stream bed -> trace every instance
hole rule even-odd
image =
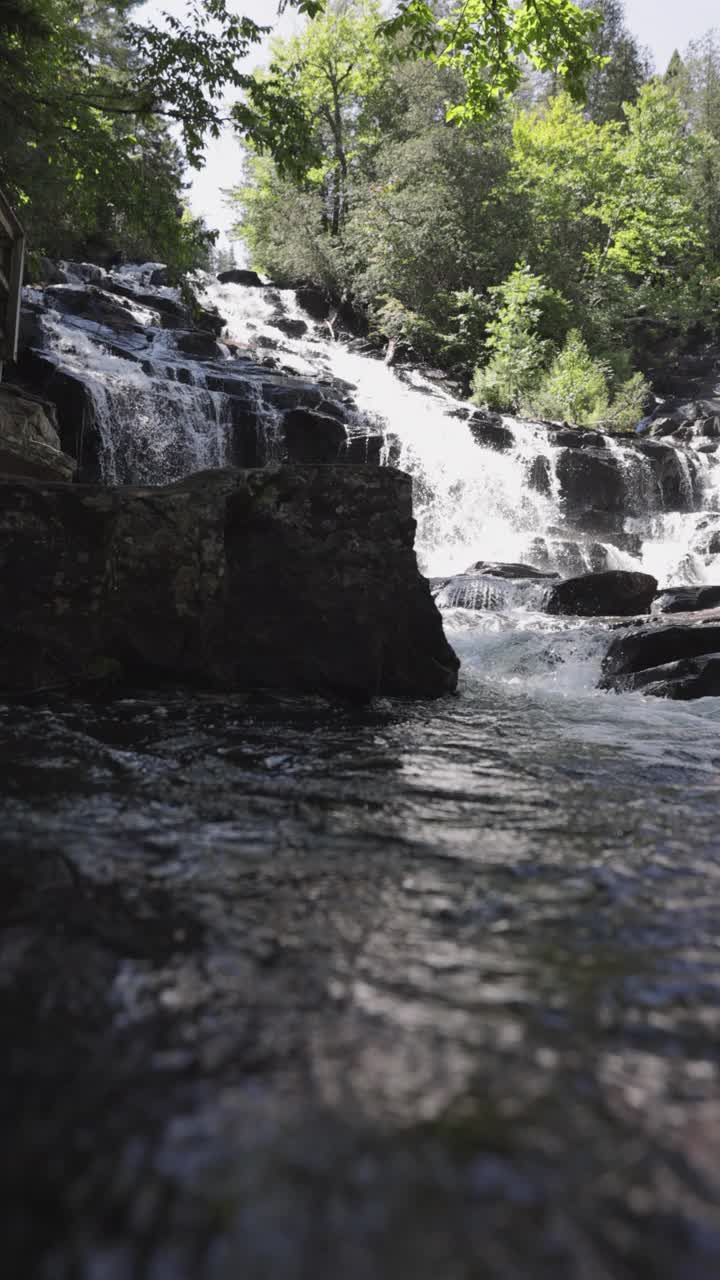
[[[681,703],[598,691],[601,659],[619,621],[542,615],[533,583],[522,601],[512,585],[494,587],[492,608],[444,610],[446,634],[463,662],[458,693],[431,703],[378,700],[364,708],[310,698],[136,690],[89,700],[42,695],[0,706],[0,975],[3,1274],[14,1280],[705,1280],[720,1276],[720,698]],[[241,382],[268,460],[282,460],[285,382],[313,378],[331,395],[353,392],[345,423],[349,436],[386,432],[384,458],[414,475],[419,563],[428,575],[463,573],[474,560],[517,561],[564,575],[600,568],[650,569],[662,586],[719,580],[720,454],[700,436],[666,448],[667,475],[632,439],[593,439],[583,454],[608,487],[602,501],[581,486],[580,451],[538,423],[489,423],[503,448],[479,447],[470,410],[413,372],[397,374],[302,317],[290,292],[209,285],[207,301],[230,320],[225,339],[273,365],[253,365],[220,344],[210,363],[191,362],[157,324],[130,336],[144,351],[142,363],[95,323],[50,312],[46,336],[61,370],[85,381],[96,416],[103,479],[153,483],[230,460],[232,394],[206,387]]]
[[[603,639],[596,622],[479,626],[477,616],[458,609],[448,617],[448,632],[465,662],[460,694],[434,703],[380,702],[363,711],[312,699],[138,694],[100,702],[2,708],[4,934],[0,1007],[9,1035],[2,1067],[6,1257],[19,1260],[8,1274],[45,1280],[306,1280],[340,1276],[355,1280],[526,1280],[706,1280],[720,1273],[720,973],[719,710],[716,698],[683,705],[592,690]]]

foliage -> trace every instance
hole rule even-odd
[[[552,349],[552,341],[542,333],[547,331],[549,317],[555,319],[551,327],[556,328],[556,317],[563,311],[563,300],[541,277],[532,273],[526,263],[517,266],[505,282],[490,291],[497,304],[497,314],[487,327],[487,350],[490,358],[484,368],[476,370],[473,381],[473,397],[477,403],[486,405],[492,409],[518,409],[531,399],[538,386]]]
[[[592,38],[592,50],[600,62],[591,71],[587,83],[586,106],[588,117],[596,123],[603,123],[613,120],[623,122],[625,103],[635,103],[642,86],[651,75],[651,59],[648,51],[640,47],[637,40],[627,28],[622,0],[583,0],[584,6],[592,9],[600,17],[600,23]]]
[[[250,139],[257,151],[271,150],[280,173],[300,173],[309,187],[321,191],[328,227],[336,235],[345,216],[351,171],[363,163],[364,154],[378,142],[378,124],[375,97],[381,84],[388,53],[387,44],[376,37],[382,13],[377,0],[359,0],[353,7],[332,5],[297,37],[273,44],[273,61],[267,73],[258,73],[249,87],[248,100],[262,124],[261,132],[250,130]],[[289,149],[285,145],[278,155],[277,132],[267,112],[277,101],[292,103],[297,135]],[[243,133],[247,102],[234,108],[234,120]]]
[[[633,425],[645,393],[633,370],[656,359],[653,344],[662,332],[666,346],[701,325],[720,328],[720,53],[711,37],[675,60],[666,79],[647,79],[648,61],[625,25],[621,0],[582,0],[599,21],[585,30],[594,50],[585,109],[562,89],[562,75],[526,76],[510,104],[492,60],[475,64],[485,86],[495,85],[491,102],[472,97],[464,62],[434,42],[458,6],[440,2],[419,17],[421,5],[401,4],[395,19],[375,27],[377,12],[369,0],[340,0],[297,41],[276,45],[274,61],[310,130],[314,162],[292,171],[255,150],[233,199],[256,266],[285,281],[315,279],[331,293],[364,306],[374,333],[473,382],[475,396],[500,408],[527,406],[543,383],[545,396],[563,397],[565,417],[576,400],[558,386],[580,367],[590,401],[575,412]],[[506,31],[505,52],[513,52],[506,4],[465,5],[463,20],[476,23],[467,50]],[[361,56],[367,73],[343,81],[341,100],[342,148],[328,116],[332,83],[323,79],[332,65],[339,73]],[[469,109],[448,115],[448,105],[462,102]],[[597,372],[605,379],[605,408]]]
[[[548,370],[531,395],[531,402],[525,406],[538,416],[551,419],[566,419],[572,423],[583,425],[602,420],[607,416],[609,369],[592,356],[579,330],[573,329],[568,334],[563,348],[555,357]]]
[[[622,382],[615,392],[609,409],[599,423],[606,431],[625,431],[634,430],[646,412],[648,401],[651,397],[651,387],[642,373],[637,372]]]
[[[464,123],[483,118],[499,109],[502,100],[520,86],[526,61],[539,70],[553,72],[574,98],[584,99],[587,77],[598,61],[591,47],[592,36],[600,24],[600,16],[567,0],[465,0],[445,14],[421,0],[401,0],[398,13],[383,24],[383,32],[390,37],[405,36],[406,42],[399,50],[406,55],[430,57],[439,65],[460,73],[465,84],[462,99],[449,107],[446,118]]]
[[[162,28],[134,21],[135,0],[7,0],[0,9],[0,180],[18,205],[34,248],[52,255],[125,253],[131,256],[163,257],[178,270],[205,263],[212,236],[183,209],[183,175],[186,162],[201,164],[203,138],[218,133],[222,124],[219,97],[225,84],[240,88],[251,79],[237,65],[265,29],[228,11],[224,0],[189,0],[185,18],[167,14]],[[294,0],[300,10],[313,13],[319,6],[311,0]],[[174,141],[167,124],[176,123],[183,149]]]

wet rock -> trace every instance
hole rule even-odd
[[[208,331],[212,333],[219,338],[226,326],[226,322],[224,318],[217,310],[208,308],[196,308],[193,314],[197,329]]]
[[[550,431],[550,439],[556,446],[566,448],[596,448],[607,449],[607,444],[601,432],[588,430],[582,428],[564,426]]]
[[[383,453],[387,446],[386,439],[383,435],[355,433],[347,438],[344,451],[344,460],[350,463],[370,465],[380,465]]]
[[[329,463],[343,460],[347,443],[347,433],[344,425],[332,416],[302,408],[296,408],[284,414],[282,422],[287,457],[289,461],[303,463]]]
[[[217,277],[218,281],[224,284],[231,283],[240,285],[246,287],[263,287],[263,282],[258,274],[252,270],[237,268],[233,268],[219,273]]]
[[[720,607],[720,586],[706,585],[696,585],[692,586],[681,586],[665,588],[658,593],[654,603],[654,610],[660,613],[693,612]]]
[[[454,575],[432,591],[439,606],[445,608],[459,608],[482,611],[496,611],[507,610],[517,607],[540,607],[544,590],[543,575],[536,576],[508,577],[484,573],[470,573]]]
[[[175,341],[176,348],[185,355],[202,360],[221,358],[222,350],[213,334],[203,331],[176,332]]]
[[[328,319],[333,309],[333,304],[320,287],[309,285],[299,287],[295,292],[298,305],[316,322],[322,322]]]
[[[645,629],[617,637],[612,643],[603,662],[603,674],[599,687],[619,691],[641,690],[646,695],[685,700],[699,697],[720,695],[720,624],[671,625]]]
[[[637,441],[637,449],[650,460],[658,487],[662,507],[667,510],[677,510],[688,509],[692,506],[693,496],[692,476],[687,455],[671,445],[654,439],[646,439]]]
[[[142,332],[142,328],[132,315],[129,307],[110,294],[97,288],[66,285],[50,286],[46,291],[46,296],[51,306],[59,310],[116,330]]]
[[[468,425],[475,440],[479,446],[501,452],[513,450],[516,446],[515,436],[511,429],[505,426],[500,415],[487,412],[476,412],[470,417]]]
[[[170,283],[168,273],[168,268],[165,266],[160,266],[153,269],[149,276],[148,282],[150,286],[157,287],[168,287]]]
[[[37,269],[32,275],[31,283],[37,283],[43,285],[68,284],[69,277],[66,271],[57,263],[45,257],[41,256],[38,260]]]
[[[192,319],[190,309],[185,304],[174,298],[169,298],[157,293],[149,292],[135,286],[116,276],[106,278],[105,289],[110,292],[158,313],[159,313],[162,328],[192,328]]]
[[[296,319],[280,315],[272,316],[272,324],[288,337],[296,338],[304,336],[308,330],[308,326],[306,322],[300,319]]]
[[[0,389],[0,475],[26,476],[42,480],[70,481],[75,469],[75,461],[61,451],[54,406],[29,393],[9,384],[1,384]]]
[[[70,280],[79,281],[86,284],[93,284],[98,285],[103,284],[106,278],[106,272],[102,267],[94,263],[85,262],[67,261],[62,264],[66,275]]]
[[[18,375],[34,392],[54,406],[62,452],[76,460],[79,479],[95,479],[99,474],[99,461],[101,442],[97,427],[94,402],[89,388],[79,375],[60,367],[58,359],[53,355],[30,349],[22,354],[18,367]]]
[[[626,493],[624,478],[615,458],[603,450],[592,448],[565,448],[560,454],[557,464],[557,476],[566,510],[574,515],[585,513],[622,513],[625,505]]]
[[[560,575],[554,572],[546,572],[529,565],[514,563],[505,563],[477,561],[466,570],[466,574],[476,573],[508,579],[557,579]]]
[[[550,589],[544,603],[544,610],[551,614],[560,614],[576,616],[630,616],[648,612],[657,589],[657,580],[648,574],[615,570],[610,570],[600,573],[586,574],[562,581]]]
[[[698,657],[720,652],[720,625],[711,623],[696,623],[687,625],[673,624],[648,627],[620,635],[611,643],[603,663],[603,680],[634,673],[682,659]]]
[[[646,695],[675,700],[690,700],[711,696],[720,696],[720,652],[707,656],[679,660],[623,676],[617,676],[604,682],[602,687],[619,692],[639,691]]]
[[[340,694],[365,699],[377,693],[433,697],[455,688],[458,663],[443,634],[440,616],[414,559],[411,481],[382,467],[290,467],[202,472],[174,486],[144,489],[49,485],[38,482],[0,483],[0,688],[7,691],[80,683],[108,672],[152,685],[169,680],[230,689],[267,688]]]
[[[526,479],[529,487],[544,496],[549,496],[552,491],[552,484],[550,464],[548,458],[542,455],[537,455],[532,462]]]

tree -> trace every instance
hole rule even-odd
[[[327,10],[294,39],[276,42],[272,48],[273,60],[267,73],[258,73],[247,97],[265,126],[268,138],[273,136],[272,122],[262,114],[278,100],[292,101],[298,121],[304,123],[308,139],[301,153],[307,161],[303,176],[309,185],[322,191],[330,231],[336,235],[347,213],[351,171],[362,164],[364,153],[375,145],[378,137],[377,119],[372,107],[375,94],[381,84],[388,53],[387,44],[376,36],[382,14],[377,0],[360,0],[352,6],[342,1],[329,5]],[[265,149],[264,135],[258,139],[244,124],[245,103],[235,108],[235,120],[256,146]],[[301,157],[296,156],[294,166],[297,171]],[[277,147],[269,147],[278,160]]]
[[[619,140],[615,178],[599,194],[592,208],[593,215],[599,217],[606,230],[604,246],[591,254],[596,274],[616,268],[635,280],[656,283],[671,282],[676,288],[678,279],[696,259],[700,243],[687,177],[695,156],[696,144],[687,127],[687,117],[673,92],[658,79],[643,87],[636,104],[626,104],[627,131]]]
[[[227,83],[241,89],[252,77],[241,73],[237,63],[266,30],[227,11],[225,0],[190,0],[185,20],[170,16],[165,27],[146,26],[132,20],[138,0],[6,0],[0,11],[0,178],[21,208],[34,248],[57,254],[73,250],[98,232],[128,252],[154,250],[181,269],[203,259],[210,237],[197,221],[182,215],[183,172],[186,161],[201,164],[203,136],[219,132],[222,114],[216,98]],[[318,11],[316,0],[289,0],[307,14]],[[184,152],[167,132],[169,122],[178,124]]]
[[[612,120],[622,121],[624,104],[635,102],[641,87],[649,77],[652,67],[649,51],[642,48],[626,26],[624,0],[584,0],[585,7],[591,8],[602,19],[592,38],[592,50],[599,62],[590,72],[587,83],[587,112],[591,120],[602,123]]]
[[[491,294],[497,303],[497,314],[488,326],[487,349],[490,357],[485,367],[477,370],[473,382],[474,400],[493,409],[516,411],[530,402],[553,350],[553,343],[546,335],[549,317],[562,308],[563,300],[542,277],[532,273],[527,264],[519,264],[504,283],[491,289]]]
[[[520,86],[527,63],[539,71],[551,72],[575,100],[584,100],[588,75],[599,62],[592,48],[592,38],[602,22],[599,15],[568,0],[466,0],[446,13],[428,5],[425,0],[400,0],[397,14],[382,25],[385,34],[406,39],[398,48],[400,56],[426,57],[461,74],[464,84],[464,96],[448,108],[447,120],[466,122],[483,118],[499,109],[502,101]]]
[[[579,302],[585,293],[589,258],[604,245],[607,233],[598,206],[606,190],[612,192],[621,176],[620,129],[615,123],[598,124],[588,119],[582,109],[563,93],[543,107],[518,115],[513,128],[512,180],[514,189],[527,205],[528,254],[535,268],[548,278],[553,286]]]

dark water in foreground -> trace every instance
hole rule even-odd
[[[3,1201],[6,1214],[3,1275],[16,1280],[598,1280],[705,1280],[720,1275],[720,838],[718,819],[720,748],[714,704],[646,710],[648,702],[475,679],[470,673],[460,697],[433,704],[382,703],[364,712],[311,701],[182,695],[3,709],[0,745],[4,791],[0,842]]]

